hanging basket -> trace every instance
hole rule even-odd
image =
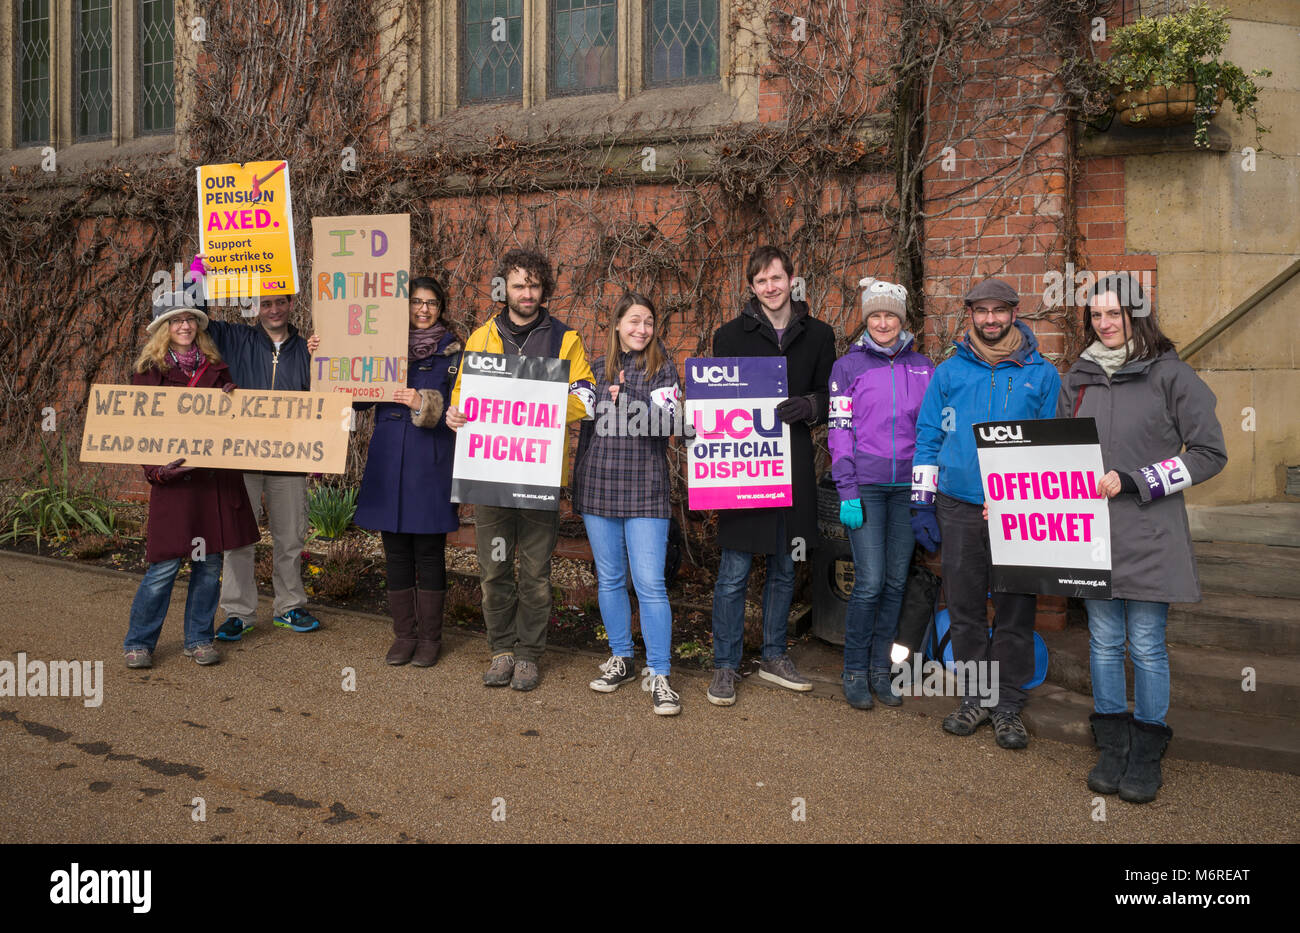
[[[1114,97],[1114,106],[1119,119],[1124,123],[1134,126],[1162,127],[1193,123],[1196,113],[1197,86],[1191,82],[1171,87],[1159,86],[1131,91],[1116,90]],[[1217,90],[1214,113],[1227,95],[1225,89],[1220,86]]]

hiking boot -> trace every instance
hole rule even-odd
[[[1087,776],[1087,785],[1090,790],[1102,794],[1113,794],[1117,792],[1127,767],[1130,749],[1130,728],[1131,714],[1127,712],[1115,714],[1091,714],[1090,719],[1091,730],[1100,753],[1097,763]]]
[[[531,691],[539,685],[540,674],[537,662],[525,660],[518,660],[514,666],[513,675],[510,681],[510,687],[515,690],[522,691]]]
[[[254,624],[239,617],[231,616],[216,630],[215,637],[220,640],[227,641],[238,641],[248,632],[254,628]]]
[[[652,681],[651,690],[655,714],[663,716],[677,715],[681,712],[680,695],[671,689],[667,675],[655,675]]]
[[[493,657],[490,667],[483,675],[482,679],[484,686],[495,687],[503,687],[510,684],[515,664],[515,660],[512,654],[507,653]]]
[[[1025,749],[1028,744],[1028,735],[1018,712],[1008,711],[994,711],[992,719],[996,742],[1003,749]]]
[[[321,622],[301,607],[296,607],[281,615],[275,616],[273,620],[274,625],[291,629],[296,632],[309,632],[321,628]]]
[[[706,695],[709,702],[718,706],[730,706],[736,702],[735,684],[738,678],[738,673],[735,669],[723,668],[716,668],[713,673],[712,679]]]
[[[894,689],[891,674],[887,672],[873,672],[870,676],[871,688],[880,702],[889,707],[897,707],[902,705],[902,699]]]
[[[415,594],[417,625],[417,645],[411,662],[412,666],[422,668],[434,666],[440,656],[445,590],[425,590],[417,589]]]
[[[633,665],[633,658],[626,658],[618,656],[611,656],[608,660],[600,665],[602,676],[590,682],[589,687],[595,691],[605,693],[612,693],[622,684],[635,679],[637,675]]]
[[[803,692],[811,691],[813,687],[812,682],[798,673],[787,654],[770,661],[762,661],[759,667],[759,677],[794,691]]]
[[[942,727],[944,731],[960,736],[967,736],[971,735],[982,725],[990,720],[990,714],[988,709],[972,704],[963,703],[958,710],[950,714],[943,720]]]
[[[206,643],[183,649],[183,656],[192,658],[197,664],[205,666],[214,665],[220,662],[220,653],[213,643]]]
[[[1172,730],[1166,726],[1132,719],[1130,723],[1130,747],[1127,768],[1119,784],[1119,795],[1121,799],[1131,803],[1146,803],[1155,799],[1158,790],[1162,785],[1161,760],[1172,737]]]
[[[390,665],[403,665],[409,662],[416,649],[416,600],[414,587],[403,590],[388,592],[388,600],[395,638],[385,658],[386,663]]]
[[[845,697],[849,705],[857,709],[867,710],[872,709],[874,705],[871,694],[868,674],[861,672],[845,672],[842,676],[842,684]]]
[[[149,649],[143,648],[133,648],[124,651],[124,655],[126,667],[130,669],[146,669],[153,667],[152,653]]]

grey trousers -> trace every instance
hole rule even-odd
[[[274,614],[278,616],[292,609],[306,605],[307,599],[301,576],[301,556],[308,529],[307,510],[306,475],[246,472],[243,476],[249,499],[259,524],[263,513],[262,499],[264,493],[273,545]],[[250,621],[256,617],[258,594],[254,572],[255,544],[226,552],[220,598],[221,609],[228,616],[236,616]]]
[[[477,505],[475,509],[477,552],[481,570],[482,609],[493,657],[510,652],[519,660],[537,661],[544,652],[552,604],[551,561],[558,533],[559,511],[523,509]],[[514,562],[517,554],[519,561],[518,584],[515,579]]]

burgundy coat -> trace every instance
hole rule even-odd
[[[260,534],[240,471],[198,468],[164,485],[157,484],[154,477],[158,464],[143,467],[151,486],[145,557],[149,563],[191,556],[195,547],[194,538],[203,538],[206,553],[214,554],[258,542]],[[189,378],[179,367],[172,365],[164,373],[154,368],[133,375],[132,384],[169,387],[189,385]],[[202,388],[219,387],[231,381],[229,370],[225,363],[209,365],[196,385]]]

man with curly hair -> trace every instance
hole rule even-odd
[[[552,602],[550,578],[551,559],[557,539],[559,514],[556,510],[489,506],[480,504],[475,506],[477,551],[481,569],[482,607],[493,658],[483,678],[484,685],[525,691],[535,689],[539,680],[538,662],[544,650]],[[545,305],[556,284],[549,259],[536,251],[515,249],[505,253],[495,274],[505,284],[505,307],[471,335],[465,346],[466,353],[487,353],[558,358],[570,360],[567,423],[594,418],[595,384],[580,334],[550,314]],[[458,374],[445,421],[456,431],[468,422],[459,406],[461,384]],[[519,559],[518,584],[513,570],[516,554]],[[567,483],[568,464],[566,458],[563,482]]]

